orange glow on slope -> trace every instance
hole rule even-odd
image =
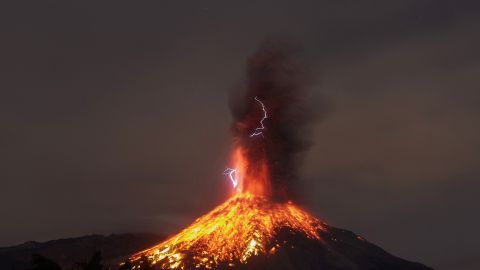
[[[144,256],[152,264],[161,269],[169,269],[214,268],[221,263],[231,266],[240,263],[246,263],[251,256],[262,254],[274,253],[276,248],[283,243],[274,243],[274,237],[279,230],[285,228],[304,234],[308,238],[320,240],[320,231],[326,230],[326,225],[290,202],[280,203],[273,202],[265,197],[254,195],[248,192],[244,192],[236,195],[209,213],[203,216],[181,232],[162,243],[147,250],[137,253],[130,258],[133,265],[138,265]]]

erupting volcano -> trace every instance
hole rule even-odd
[[[150,267],[160,269],[430,269],[420,264],[411,263],[393,256],[366,241],[361,237],[347,231],[334,228],[314,217],[292,202],[292,185],[296,179],[299,160],[309,144],[305,139],[311,114],[305,103],[305,90],[310,80],[305,71],[299,68],[294,51],[285,46],[266,42],[248,61],[245,91],[233,98],[231,104],[234,121],[232,128],[234,137],[231,160],[224,172],[226,180],[232,183],[232,197],[176,235],[153,247],[132,255],[129,260],[132,270]]]

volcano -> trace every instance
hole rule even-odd
[[[155,246],[132,256],[129,263],[136,269],[141,269],[141,265],[148,265],[155,269],[213,269],[314,270],[318,269],[347,270],[375,270],[398,269],[425,270],[432,269],[421,264],[407,261],[391,255],[380,248],[368,242],[362,237],[348,231],[332,227],[314,217],[291,202],[279,203],[248,193],[241,193],[233,197],[196,221],[178,234]]]
[[[425,266],[397,258],[369,243],[365,239],[350,232],[332,227],[313,216],[292,201],[292,192],[301,155],[309,146],[305,138],[308,134],[309,112],[304,103],[305,90],[309,79],[293,58],[294,52],[287,47],[273,43],[266,43],[248,60],[246,90],[240,98],[233,99],[232,110],[234,121],[232,128],[234,138],[232,146],[231,161],[223,174],[232,185],[232,196],[225,202],[197,220],[179,233],[153,247],[135,254],[122,266],[127,269],[221,269],[306,270],[323,269],[346,270],[431,269]]]

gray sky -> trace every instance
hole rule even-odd
[[[109,3],[17,1],[13,4],[0,3],[0,122],[2,127],[0,135],[0,246],[94,233],[144,231],[173,233],[225,199],[229,186],[222,173],[227,160],[231,118],[228,106],[228,93],[243,83],[246,58],[267,38],[285,38],[301,45],[317,79],[311,90],[313,100],[324,98],[330,103],[328,115],[315,123],[314,145],[307,157],[299,186],[304,195],[302,204],[331,225],[352,230],[397,256],[422,262],[438,269],[478,269],[480,183],[480,105],[480,8],[476,1],[275,1],[157,1],[149,3]]]

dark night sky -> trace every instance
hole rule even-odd
[[[480,8],[476,1],[421,1],[417,0],[387,1],[277,1],[270,1],[162,1],[88,4],[84,1],[11,1],[17,4],[0,3],[0,124],[0,246],[94,233],[112,233],[137,231],[174,232],[225,199],[229,187],[222,173],[227,160],[231,120],[227,94],[243,82],[246,58],[268,37],[284,38],[301,45],[317,82],[311,87],[312,99],[326,98],[330,105],[326,116],[315,123],[314,144],[302,169],[301,187],[304,206],[332,225],[352,230],[397,256],[422,262],[439,269],[479,269],[480,141]]]

